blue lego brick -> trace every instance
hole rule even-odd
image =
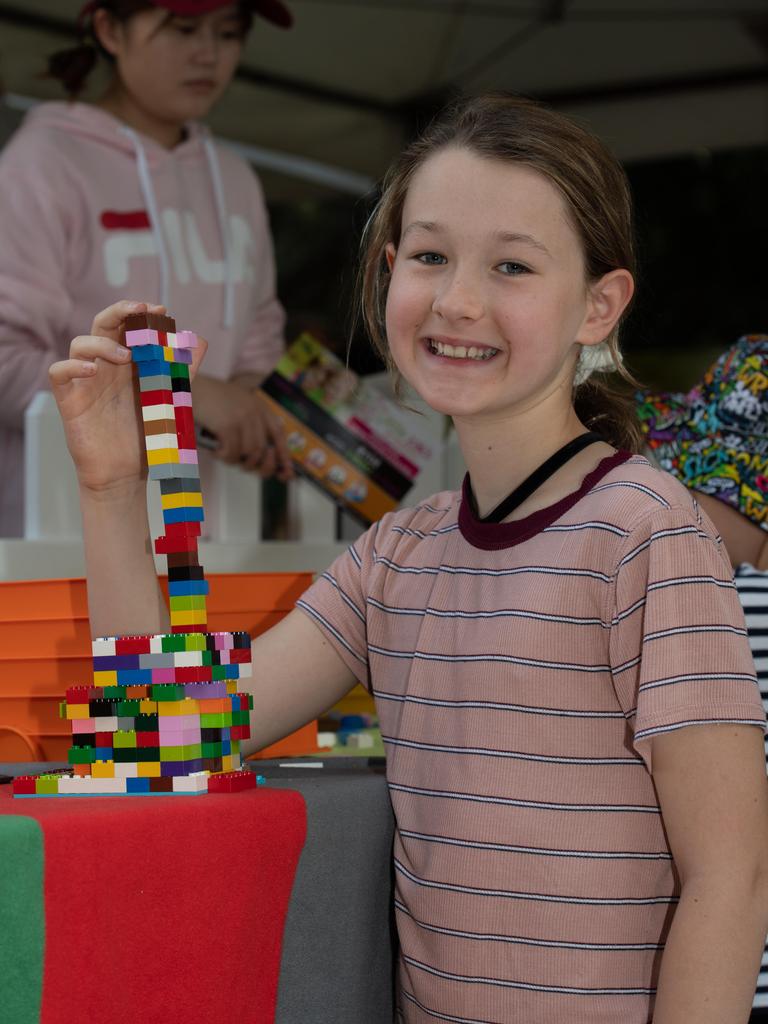
[[[150,793],[150,781],[148,777],[130,777],[126,779],[127,787],[127,793],[136,794]]]
[[[153,359],[138,362],[137,366],[139,378],[148,377],[157,375],[161,375],[170,379],[171,375],[170,364],[164,359]]]
[[[168,586],[169,596],[207,595],[210,587],[208,580],[181,580],[177,581],[169,580]]]
[[[202,522],[204,519],[204,510],[200,507],[185,507],[183,508],[171,509],[163,510],[163,517],[164,523],[168,524],[184,522]]]
[[[140,346],[135,346],[131,348],[132,358],[134,362],[156,362],[161,361],[165,363],[166,361],[164,357],[165,348],[160,345],[144,345]]]
[[[128,686],[152,684],[152,669],[126,669],[117,671],[117,684],[123,686]]]

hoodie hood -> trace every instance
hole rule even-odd
[[[210,179],[211,203],[215,211],[223,254],[224,282],[221,309],[221,327],[232,328],[234,316],[234,271],[227,212],[221,169],[215,145],[207,128],[196,122],[186,123],[184,140],[170,150],[120,121],[111,114],[93,105],[74,102],[54,102],[41,105],[30,112],[25,122],[31,130],[47,130],[53,128],[88,143],[103,146],[135,160],[136,173],[158,256],[159,268],[159,301],[169,308],[171,303],[169,254],[161,224],[161,216],[153,176],[167,166],[183,168],[185,164],[204,163]]]
[[[129,155],[134,152],[134,147],[125,134],[125,124],[108,112],[88,103],[63,101],[41,103],[26,114],[24,121],[24,129],[44,131],[49,130],[63,131],[90,143],[95,143]],[[207,128],[196,122],[188,122],[185,126],[186,138],[170,151],[145,135],[141,136],[150,166],[155,167],[172,160],[204,160],[202,141],[208,134]]]

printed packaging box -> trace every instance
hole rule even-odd
[[[309,479],[366,526],[397,506],[415,482],[421,469],[436,455],[441,442],[435,423],[395,401],[385,384],[357,376],[315,338],[305,332],[290,347],[262,386],[266,399],[283,424],[296,470]]]

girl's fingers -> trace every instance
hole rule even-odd
[[[70,358],[84,360],[92,360],[99,358],[118,365],[131,362],[131,353],[126,347],[107,337],[89,336],[77,336],[70,344]]]
[[[152,313],[165,313],[165,306],[129,300],[120,300],[98,313],[94,319],[91,331],[92,335],[100,335],[108,337],[115,341],[119,339],[119,332],[127,315],[147,312]]]
[[[79,359],[70,359],[53,363],[49,369],[49,379],[53,387],[60,387],[65,386],[74,380],[92,377],[96,372],[97,368],[95,362]]]

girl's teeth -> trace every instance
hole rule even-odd
[[[490,348],[478,348],[474,346],[467,347],[463,346],[454,346],[430,339],[429,344],[431,350],[435,353],[449,358],[466,359],[466,358],[483,361],[488,359],[495,355],[497,350]]]

